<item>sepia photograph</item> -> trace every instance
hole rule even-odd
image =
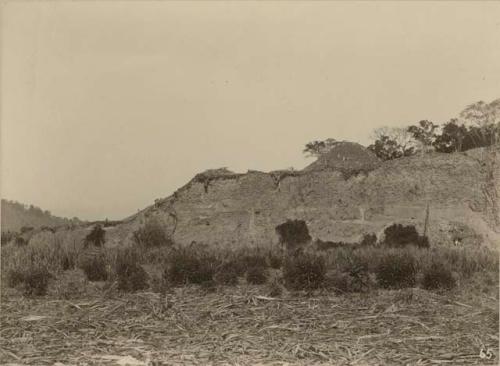
[[[500,1],[300,1],[0,0],[0,190],[1,194],[0,305],[0,366],[307,366],[364,366],[499,365],[500,133]]]

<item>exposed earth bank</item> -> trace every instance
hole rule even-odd
[[[498,200],[500,189],[500,153],[498,149],[477,149],[454,154],[432,153],[381,162],[372,153],[355,143],[341,142],[329,153],[301,171],[290,170],[269,172],[251,171],[245,174],[232,173],[226,169],[210,170],[197,175],[187,184],[165,199],[156,200],[155,204],[128,218],[118,225],[107,228],[106,243],[111,246],[127,244],[133,242],[133,232],[152,219],[159,221],[176,243],[186,245],[196,242],[214,246],[263,246],[275,244],[279,241],[274,228],[288,219],[305,219],[312,237],[326,241],[358,242],[364,233],[376,233],[380,238],[385,227],[393,223],[413,224],[423,234],[427,205],[429,209],[427,234],[433,244],[484,244],[496,246],[500,243],[500,224]],[[63,241],[80,241],[89,228],[69,231],[60,230],[55,234]],[[32,241],[45,240],[52,233],[41,233],[33,236]]]

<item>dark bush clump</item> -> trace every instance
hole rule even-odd
[[[418,241],[417,246],[421,248],[429,248],[430,246],[429,240],[427,236],[420,236]]]
[[[360,246],[364,247],[369,246],[374,246],[377,242],[377,238],[376,234],[372,234],[364,234],[362,239],[360,243]]]
[[[13,288],[19,285],[24,282],[24,272],[17,268],[12,268],[7,272],[6,281],[8,286],[12,288]]]
[[[257,266],[267,267],[268,265],[266,259],[263,255],[257,254],[250,254],[236,253],[231,261],[238,276],[243,276],[247,271],[250,268]]]
[[[11,231],[2,231],[1,234],[1,245],[4,245],[8,243],[13,239],[15,238],[17,234]]]
[[[29,295],[41,296],[46,294],[49,281],[54,276],[44,267],[31,265],[26,270],[10,269],[7,275],[7,284],[12,287],[22,286],[24,295],[31,296]]]
[[[340,242],[324,241],[320,239],[316,239],[314,243],[319,251],[326,251],[331,249],[335,249],[344,247],[348,247],[351,245],[341,241]]]
[[[173,285],[183,285],[187,283],[200,284],[208,281],[212,281],[219,263],[215,257],[204,250],[189,247],[187,248],[178,248],[172,252],[167,264],[163,277]]]
[[[257,265],[258,266],[251,267],[247,269],[246,275],[246,279],[248,283],[258,285],[263,284],[267,282],[267,269],[266,267]]]
[[[256,267],[267,267],[268,265],[265,257],[257,254],[253,254],[255,255],[248,255],[243,257],[241,261],[244,266],[244,270],[246,271],[251,268]]]
[[[19,236],[16,237],[14,243],[15,241],[16,246],[24,246],[28,244],[28,243],[23,237]]]
[[[81,256],[78,261],[78,267],[83,270],[85,274],[87,279],[92,282],[99,281],[104,281],[108,279],[107,263],[104,255],[99,254],[95,255],[89,253],[89,254]]]
[[[133,292],[144,289],[148,287],[148,276],[146,272],[139,263],[139,259],[136,251],[130,248],[126,248],[118,252],[116,259],[115,270],[118,284],[117,288],[122,291],[129,292]]]
[[[105,230],[100,226],[102,225],[98,224],[93,227],[93,228],[91,232],[87,235],[84,241],[85,247],[88,247],[89,243],[97,247],[101,247],[104,244],[105,240]]]
[[[278,225],[275,229],[279,237],[280,241],[288,250],[292,250],[299,246],[310,242],[312,238],[311,237],[307,225],[304,220],[287,220],[285,223]]]
[[[216,283],[224,285],[236,285],[238,282],[238,278],[240,275],[240,271],[239,267],[237,263],[233,261],[229,261],[222,264],[218,269],[215,275],[215,279]]]
[[[430,267],[424,271],[424,274],[422,282],[422,287],[428,290],[441,289],[450,289],[456,286],[456,282],[454,278],[450,269],[445,266],[441,263],[433,263]]]
[[[390,247],[404,247],[408,245],[412,245],[420,247],[429,247],[429,243],[427,238],[419,235],[416,229],[413,225],[404,226],[400,224],[393,224],[384,230],[385,237],[384,244]]]
[[[168,236],[160,222],[156,219],[148,219],[143,227],[137,230],[133,233],[136,243],[141,246],[148,248],[155,247],[168,246],[172,246],[173,242],[169,236]]]
[[[65,253],[61,255],[60,261],[61,267],[64,271],[68,270],[76,268],[75,267],[75,257],[68,254],[69,253]]]
[[[381,287],[386,288],[398,288],[413,287],[416,282],[416,260],[409,254],[402,253],[400,254],[389,254],[382,258],[375,270],[377,279]]]
[[[30,226],[24,226],[20,228],[21,235],[22,234],[35,230],[34,229],[34,228]]]
[[[274,269],[278,269],[281,268],[283,260],[281,255],[271,252],[270,251],[268,256],[269,266]]]
[[[325,278],[326,268],[325,263],[322,257],[305,253],[296,257],[290,257],[285,261],[283,276],[285,282],[285,286],[294,290],[299,290],[306,289],[304,290],[317,289],[322,285]]]
[[[25,273],[23,281],[24,285],[24,295],[30,295],[41,296],[46,294],[49,281],[53,276],[49,272],[46,268],[42,267],[33,268]]]

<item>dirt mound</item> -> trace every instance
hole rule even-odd
[[[351,173],[368,172],[377,168],[381,162],[376,155],[359,144],[350,142],[338,142],[330,151],[322,155],[314,162],[302,170],[305,172],[320,171],[340,171],[343,173]]]

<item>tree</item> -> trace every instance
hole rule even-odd
[[[439,126],[428,120],[421,120],[417,125],[413,125],[408,127],[408,131],[413,137],[417,141],[421,144],[421,150],[424,154],[431,145],[432,145],[436,138],[436,131]]]
[[[381,160],[390,160],[415,154],[416,150],[415,141],[407,128],[397,128],[384,127],[374,130],[373,135],[375,141],[372,145],[368,146],[368,149],[374,152]]]
[[[500,98],[495,100],[490,103],[485,103],[484,101],[480,101],[469,105],[460,113],[460,117],[465,121],[480,127],[485,125],[489,125],[496,124],[500,122]]]
[[[471,138],[476,138],[476,144],[480,146],[488,146],[496,144],[500,141],[500,98],[486,104],[483,100],[469,105],[460,113],[460,118],[462,118],[464,122],[470,126]]]
[[[459,125],[457,119],[452,119],[443,126],[441,134],[436,136],[436,138],[433,144],[436,151],[446,153],[456,152],[463,151],[463,140],[467,137],[468,131],[464,124]]]
[[[498,138],[498,125],[485,125],[481,127],[475,126],[470,126],[468,129],[467,134],[463,142],[462,151],[468,150],[474,148],[481,147],[485,147],[494,145],[498,141],[500,141]]]
[[[471,125],[468,127],[464,124],[459,124],[458,119],[452,119],[443,126],[441,134],[437,135],[433,145],[437,151],[447,153],[464,151],[475,148],[482,147],[491,146],[495,141],[499,141],[496,136],[498,133],[498,125],[485,125],[481,127],[475,125]]]
[[[332,138],[328,138],[328,139],[321,141],[317,141],[317,140],[307,143],[303,152],[309,156],[307,157],[318,157],[330,151],[338,142],[338,141]]]

